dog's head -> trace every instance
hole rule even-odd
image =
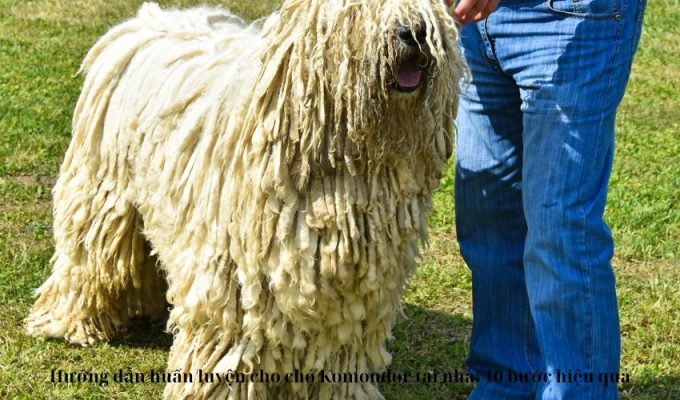
[[[448,14],[443,0],[287,0],[283,5],[278,17],[271,19],[265,27],[264,34],[268,47],[263,60],[263,77],[283,92],[292,106],[288,113],[301,138],[308,132],[310,149],[328,153],[331,162],[340,156],[329,153],[348,150],[322,148],[346,139],[359,158],[380,159],[390,155],[402,156],[413,154],[429,144],[436,130],[453,130],[452,120],[455,113],[462,63],[457,44],[457,31],[454,21]]]

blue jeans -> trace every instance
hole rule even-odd
[[[604,373],[619,372],[620,336],[614,273],[610,263],[613,252],[612,236],[603,218],[614,147],[615,112],[623,96],[640,33],[646,0],[502,0],[498,9],[485,21],[462,28],[460,45],[471,70],[471,82],[463,85],[458,117],[457,154],[455,189],[457,233],[462,255],[471,269],[473,288],[473,326],[467,367],[482,378],[469,399],[617,399],[616,382],[601,382]]]

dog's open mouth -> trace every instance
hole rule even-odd
[[[424,80],[424,71],[426,67],[426,63],[421,57],[409,57],[399,63],[395,69],[395,78],[394,87],[398,92],[409,93],[415,91],[421,86]]]

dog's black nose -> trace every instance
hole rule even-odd
[[[425,44],[427,32],[426,25],[424,21],[422,21],[417,24],[418,25],[412,26],[405,25],[398,28],[397,34],[401,42],[408,46],[416,47],[416,46]]]

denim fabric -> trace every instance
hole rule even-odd
[[[463,85],[457,125],[457,156],[455,190],[457,233],[462,254],[473,274],[473,327],[467,367],[482,378],[469,399],[617,399],[616,383],[599,383],[600,374],[619,372],[620,338],[615,282],[610,262],[613,252],[612,236],[603,218],[614,147],[615,111],[623,95],[640,34],[646,0],[502,0],[497,11],[484,21],[464,27],[461,32],[461,48],[471,70],[471,82]],[[550,375],[515,375],[536,372]]]

